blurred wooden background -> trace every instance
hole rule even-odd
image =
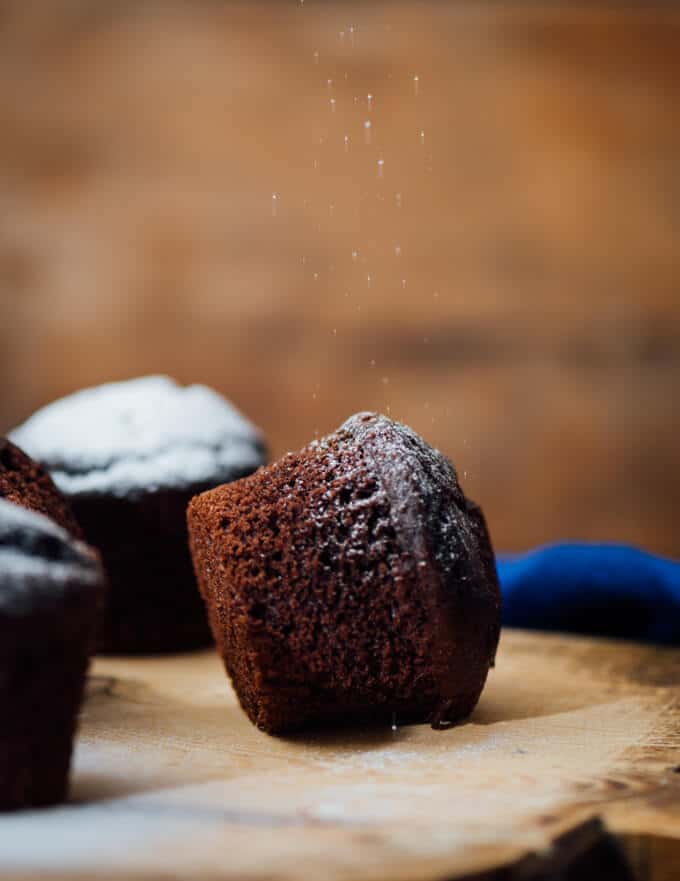
[[[216,386],[266,430],[275,456],[325,432],[358,409],[379,409],[405,420],[456,461],[469,493],[486,506],[497,547],[514,550],[555,537],[629,540],[669,554],[680,554],[680,423],[680,14],[672,7],[569,4],[287,2],[99,2],[95,0],[0,0],[0,430],[9,428],[48,400],[84,385],[156,371]]]

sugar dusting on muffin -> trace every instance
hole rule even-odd
[[[264,442],[259,432],[233,405],[212,389],[199,385],[182,387],[168,377],[150,376],[83,390],[44,407],[11,434],[11,438],[48,469],[58,487],[68,495],[103,493],[129,494],[154,488],[182,486],[209,481],[220,483],[263,464]]]

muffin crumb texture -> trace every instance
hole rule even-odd
[[[49,517],[60,526],[78,538],[82,538],[82,533],[66,499],[58,489],[45,469],[22,450],[6,438],[0,438],[0,497],[31,510]]]
[[[429,720],[435,728],[454,723],[470,713],[479,697],[498,642],[500,602],[493,555],[482,513],[464,497],[451,464],[410,429],[379,415],[366,413],[353,416],[339,430],[247,478],[194,498],[188,512],[194,564],[215,638],[242,705],[254,724],[271,733],[283,733],[306,727],[360,721],[387,723]]]

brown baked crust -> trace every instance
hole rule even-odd
[[[256,725],[273,734],[311,726],[359,720],[431,721],[438,728],[469,715],[479,697],[498,642],[500,603],[492,551],[483,520],[471,515],[451,464],[408,428],[371,413],[350,418],[336,433],[244,479],[198,496],[189,506],[188,519],[194,565],[217,645],[243,708]]]
[[[46,470],[6,438],[0,436],[0,497],[26,508],[49,517],[76,538],[82,539],[82,532],[74,516],[67,500],[57,488]]]

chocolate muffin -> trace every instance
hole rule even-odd
[[[65,498],[56,487],[49,475],[42,467],[6,438],[0,437],[0,497],[47,516],[77,538],[82,538],[82,533]]]
[[[0,811],[53,804],[65,799],[74,733],[99,611],[104,593],[104,578],[98,556],[46,517],[0,499]]]
[[[67,497],[88,542],[100,550],[110,583],[110,594],[99,642],[100,650],[123,653],[143,653],[184,650],[210,643],[210,632],[192,570],[186,527],[186,507],[192,495],[251,473],[266,460],[262,436],[220,395],[204,386],[181,387],[166,377],[147,377],[85,390],[46,406],[10,435],[49,471],[60,491]]]
[[[499,637],[500,597],[493,553],[481,510],[465,498],[451,463],[407,427],[376,414],[355,414],[335,433],[242,480],[194,498],[188,509],[190,541],[197,576],[216,642],[244,710],[256,725],[269,733],[285,733],[306,727],[349,722],[408,722],[429,720],[434,728],[446,727],[466,717],[476,705],[493,661]]]

